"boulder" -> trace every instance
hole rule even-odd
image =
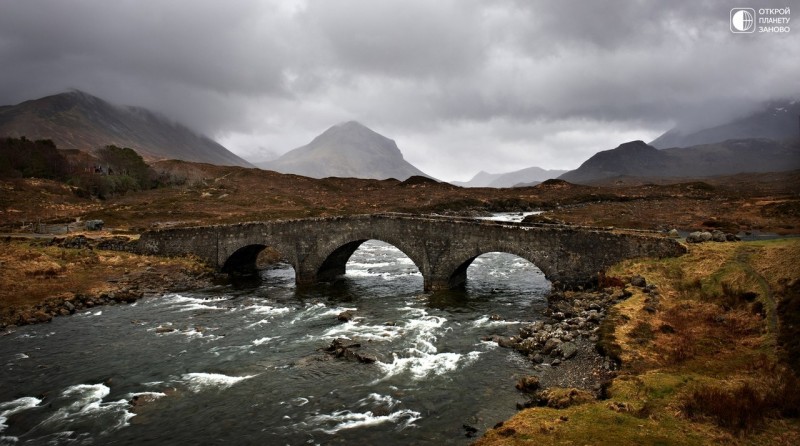
[[[521,353],[527,355],[535,352],[539,346],[535,339],[530,338],[526,338],[514,346],[515,349]]]
[[[639,275],[637,275],[632,277],[630,282],[632,286],[643,288],[647,286],[647,283],[645,278]]]
[[[726,242],[727,240],[725,233],[719,230],[714,230],[712,233],[712,240],[716,242]]]
[[[41,310],[37,310],[33,315],[33,319],[34,317],[37,322],[48,322],[53,319],[53,315],[48,312]]]
[[[340,312],[337,316],[337,320],[341,321],[342,322],[347,322],[351,321],[354,317],[354,313],[349,310],[348,310]]]
[[[499,346],[505,348],[513,348],[517,345],[518,341],[515,337],[501,337],[501,336],[494,339],[491,339],[498,343]]]
[[[577,354],[578,350],[577,345],[572,342],[566,342],[557,347],[563,359],[569,359],[573,357]]]
[[[86,229],[90,231],[98,231],[102,230],[104,225],[104,221],[102,220],[86,220],[85,225]]]
[[[340,358],[363,363],[375,363],[378,359],[376,354],[360,351],[361,344],[355,341],[343,338],[337,338],[332,341],[331,345],[322,350],[336,358]]]
[[[678,230],[676,229],[671,229],[668,233],[667,235],[670,237],[674,238],[678,238],[680,236]]]
[[[706,231],[696,231],[689,234],[686,238],[686,242],[691,243],[701,243],[706,242],[712,240],[713,237],[711,233]]]
[[[550,354],[556,350],[556,349],[562,342],[560,339],[556,338],[552,338],[547,340],[544,345],[542,351],[543,354]]]

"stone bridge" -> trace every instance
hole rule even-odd
[[[536,265],[555,286],[570,287],[587,284],[597,273],[622,260],[637,257],[664,257],[677,256],[686,252],[685,247],[676,241],[653,232],[631,231],[552,225],[511,223],[435,216],[417,216],[406,214],[376,214],[244,223],[239,224],[157,230],[142,234],[138,246],[139,252],[161,255],[194,254],[225,273],[255,272],[257,255],[267,247],[275,248],[294,267],[297,284],[309,284],[333,280],[344,273],[348,259],[363,242],[371,239],[383,241],[397,247],[412,260],[422,274],[426,291],[459,288],[465,284],[467,269],[476,257],[489,252],[502,252],[516,255]]]

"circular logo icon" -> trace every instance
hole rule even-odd
[[[754,25],[754,19],[753,15],[750,11],[745,9],[741,9],[734,13],[731,19],[731,23],[734,28],[738,31],[743,32],[750,31]]]

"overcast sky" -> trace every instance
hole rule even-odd
[[[594,153],[633,139],[651,140],[675,125],[701,126],[742,114],[767,99],[800,96],[800,0],[682,1],[378,0],[207,1],[203,0],[0,0],[0,104],[11,104],[76,88],[115,103],[148,107],[208,135],[242,157],[254,161],[271,158],[305,144],[329,126],[353,119],[396,141],[406,159],[430,175],[446,180],[467,180],[480,170],[498,173],[532,166],[571,170]],[[732,34],[728,24],[731,6],[792,7],[795,30],[781,34]]]

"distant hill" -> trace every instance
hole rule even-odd
[[[358,122],[350,121],[333,126],[315,138],[308,144],[293,150],[275,160],[257,164],[258,167],[283,173],[291,173],[314,178],[337,177],[347,177],[371,179],[383,179],[394,178],[402,181],[414,176],[429,176],[407,162],[394,141],[371,130]]]
[[[466,182],[451,182],[451,184],[464,187],[489,187],[498,188],[513,187],[522,184],[527,184],[538,183],[546,180],[556,178],[566,172],[565,170],[548,170],[537,167],[531,167],[506,173],[496,174],[489,173],[482,171],[477,174],[470,180]]]
[[[696,178],[742,173],[775,172],[800,169],[800,143],[797,139],[785,141],[777,141],[769,139],[727,140],[721,143],[701,145],[685,148],[658,149],[641,141],[634,141],[623,144],[614,149],[600,152],[592,156],[577,169],[561,175],[558,179],[584,184],[597,180],[624,176],[652,178],[677,177]]]
[[[209,138],[144,108],[113,105],[99,98],[80,91],[72,91],[21,103],[17,105],[0,107],[0,136],[26,137],[30,139],[52,139],[60,149],[76,149],[89,152],[111,144],[134,149],[147,160],[173,159],[214,164],[252,167],[249,163]]]
[[[764,138],[783,140],[800,136],[800,101],[794,100],[771,101],[760,110],[745,117],[710,128],[688,132],[678,128],[670,130],[651,142],[650,145],[659,149],[675,147],[687,147],[721,142],[732,139],[741,139]]]
[[[491,182],[499,178],[504,174],[490,173],[483,171],[481,171],[467,181],[451,181],[450,183],[457,186],[464,187],[488,187]]]

